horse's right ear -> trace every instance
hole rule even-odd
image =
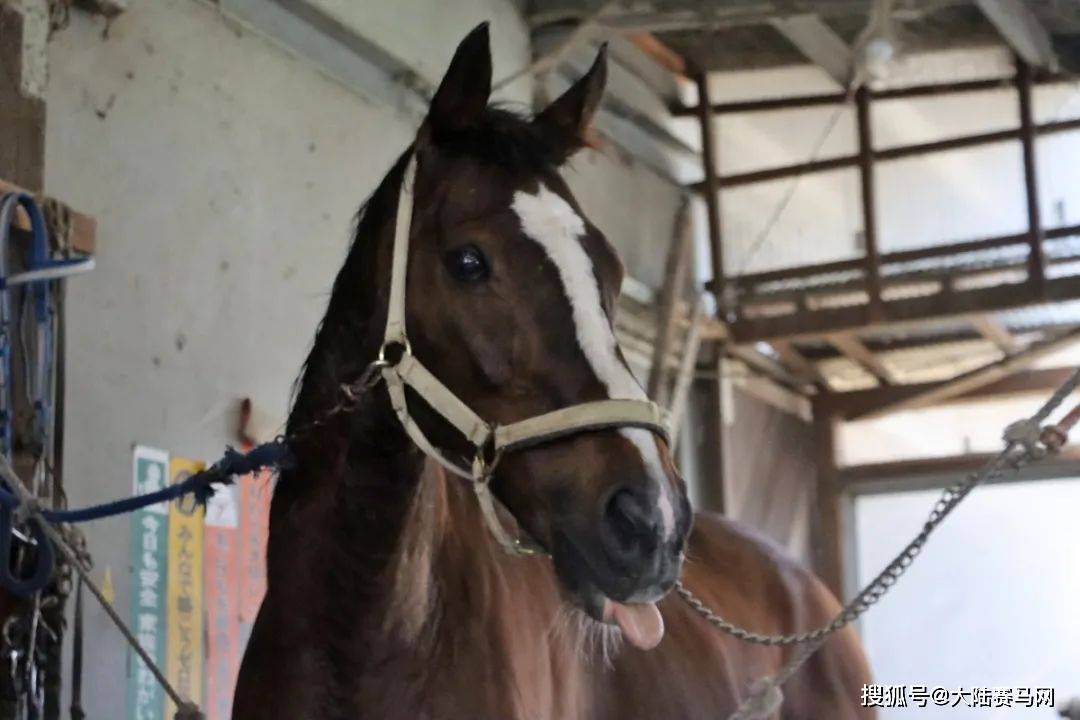
[[[562,95],[536,116],[533,121],[534,125],[541,128],[555,140],[562,160],[566,160],[575,152],[588,144],[589,126],[602,98],[607,76],[607,46],[605,42],[600,48],[590,69]]]
[[[465,129],[477,123],[487,107],[492,85],[492,61],[490,47],[488,22],[483,22],[471,31],[461,42],[432,100],[428,114],[421,131],[421,137],[428,132],[437,143],[439,138]]]

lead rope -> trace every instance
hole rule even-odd
[[[979,471],[969,475],[945,489],[933,507],[922,529],[887,566],[846,605],[831,622],[814,630],[789,635],[766,635],[746,630],[728,621],[707,606],[679,581],[675,591],[694,610],[718,630],[745,642],[768,646],[800,646],[775,674],[760,679],[751,686],[749,694],[728,720],[766,720],[778,710],[783,700],[781,686],[798,671],[831,635],[858,619],[884,596],[914,562],[933,532],[944,520],[976,487],[1044,456],[1047,450],[1057,452],[1066,442],[1069,430],[1080,420],[1080,403],[1055,425],[1041,427],[1046,418],[1080,386],[1080,369],[1061,385],[1044,405],[1032,417],[1014,422],[1006,428],[1003,437],[1006,447]]]

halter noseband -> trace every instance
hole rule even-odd
[[[412,353],[405,326],[406,273],[414,199],[414,187],[417,164],[415,153],[409,160],[402,182],[396,215],[388,315],[383,344],[373,369],[378,369],[387,386],[392,407],[408,436],[422,451],[449,471],[471,481],[485,522],[493,536],[506,551],[519,555],[532,555],[544,552],[534,541],[510,537],[498,517],[489,484],[495,466],[503,453],[553,441],[560,438],[585,431],[616,427],[636,427],[652,431],[668,442],[669,436],[669,419],[666,411],[654,402],[636,399],[610,399],[580,403],[504,425],[489,423],[480,417],[426,368]],[[457,431],[476,449],[471,466],[466,468],[450,460],[430,442],[410,415],[405,391],[408,386]],[[399,348],[400,357],[390,360],[390,348]]]

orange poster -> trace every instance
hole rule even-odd
[[[234,486],[218,486],[207,506],[204,535],[204,589],[206,620],[205,709],[207,720],[230,720],[233,693],[240,661],[240,589],[237,582],[240,551],[238,489]]]
[[[265,469],[259,473],[240,478],[237,484],[240,503],[240,585],[239,611],[242,638],[245,643],[257,614],[266,589],[266,548],[268,533],[269,510],[273,487],[274,472]]]

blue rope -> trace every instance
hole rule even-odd
[[[193,495],[198,504],[205,505],[214,493],[214,484],[231,484],[235,476],[253,473],[265,468],[274,467],[287,469],[293,465],[294,459],[284,438],[280,438],[258,446],[247,453],[241,453],[227,446],[224,456],[212,466],[191,476],[184,481],[154,492],[79,509],[67,510],[42,509],[41,514],[50,523],[81,523],[128,513],[163,502],[169,502],[188,495]],[[9,511],[14,510],[20,503],[18,497],[0,484],[0,506]]]

